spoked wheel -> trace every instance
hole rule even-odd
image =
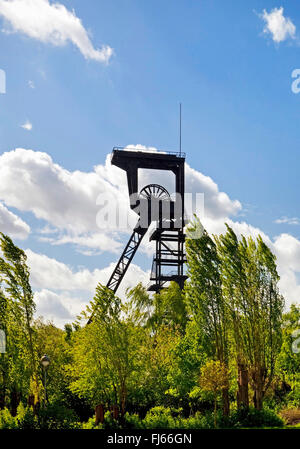
[[[167,190],[163,187],[157,184],[149,184],[142,189],[140,193],[140,197],[149,200],[156,199],[162,201],[170,201],[170,196]]]

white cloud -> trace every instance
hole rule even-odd
[[[99,193],[109,194],[118,200],[124,213],[129,211],[128,192],[125,172],[111,165],[109,155],[104,165],[97,165],[91,172],[69,171],[54,163],[48,154],[30,150],[19,149],[0,155],[0,199],[6,203],[1,209],[6,218],[8,233],[15,228],[15,233],[26,238],[29,232],[29,227],[5,207],[12,207],[25,212],[31,212],[39,219],[43,220],[38,237],[54,245],[72,243],[83,253],[88,255],[95,252],[106,251],[120,254],[129,235],[122,235],[113,228],[102,230],[97,227],[96,218],[99,207],[96,203]],[[238,201],[230,199],[228,195],[220,191],[218,185],[210,178],[186,165],[186,190],[194,193],[199,192],[205,194],[205,215],[200,217],[209,232],[218,234],[225,231],[225,222],[232,226],[237,234],[256,237],[259,233],[277,256],[279,273],[281,277],[280,286],[288,305],[293,301],[299,301],[300,283],[297,277],[300,272],[300,241],[288,234],[282,234],[278,237],[271,239],[259,229],[246,223],[237,221],[232,218],[241,210],[241,205]],[[59,300],[72,316],[79,311],[90,301],[98,282],[106,283],[114,267],[114,263],[102,269],[91,271],[85,268],[76,269],[43,255],[27,250],[28,260],[31,268],[33,287],[44,294],[40,296],[42,302],[49,298],[49,304],[56,304]],[[136,265],[131,265],[120,287],[119,295],[124,295],[125,289],[129,284],[133,285],[142,280],[147,283],[150,276]],[[147,240],[146,234],[141,250],[148,255],[153,254],[153,249]],[[141,181],[145,186],[150,180],[146,173],[141,173]],[[159,181],[165,186],[166,177],[158,171]],[[74,310],[69,307],[74,298]],[[60,314],[66,313],[60,308]]]
[[[85,308],[94,296],[95,289],[98,283],[106,284],[116,264],[112,263],[108,266],[102,269],[96,269],[92,271],[85,268],[74,269],[67,265],[45,255],[38,254],[27,248],[26,252],[28,265],[31,273],[30,279],[33,287],[36,291],[35,298],[37,305],[37,316],[43,316],[54,321],[56,325],[60,326],[75,319]],[[137,265],[131,264],[126,274],[118,291],[118,295],[122,298],[125,298],[126,289],[135,285],[141,281],[145,286],[149,281],[149,272],[145,272]]]
[[[35,85],[33,81],[31,80],[28,81],[28,85],[31,89],[35,89]]]
[[[66,299],[70,299],[70,295],[59,295],[53,292],[45,289],[35,293],[35,300],[37,308],[36,311],[36,315],[39,316],[47,317],[47,319],[52,321],[63,320],[63,324],[72,319],[72,315],[64,303],[66,302]],[[69,306],[72,307],[72,305]]]
[[[10,236],[13,238],[22,239],[26,239],[28,236],[30,231],[30,227],[20,218],[10,211],[0,202],[0,232],[1,232]]]
[[[119,253],[121,249],[121,243],[115,240],[107,234],[101,233],[85,233],[80,235],[72,234],[64,234],[60,236],[50,237],[40,237],[39,240],[54,245],[54,246],[68,244],[74,244],[79,252],[86,255],[94,255],[99,254],[104,251],[115,253]],[[49,233],[53,233],[53,231]],[[97,248],[99,249],[97,252]]]
[[[292,302],[300,304],[300,283],[297,277],[300,273],[300,241],[296,238],[288,234],[284,233],[274,239],[273,249],[277,257],[278,269],[281,278],[280,281],[280,290],[287,300],[287,305],[290,305]]]
[[[290,18],[284,16],[284,7],[274,8],[268,13],[265,9],[260,16],[265,22],[266,24],[264,28],[264,33],[272,34],[271,35],[274,42],[279,43],[289,38],[295,38],[296,31],[296,27],[293,23]]]
[[[28,131],[31,131],[33,127],[31,122],[30,122],[27,120],[24,124],[20,125],[22,128]]]
[[[90,172],[75,171],[71,172],[54,163],[48,154],[29,150],[18,149],[0,155],[0,198],[9,206],[24,211],[31,211],[38,219],[42,219],[57,230],[57,234],[53,234],[53,229],[49,237],[43,230],[42,240],[55,244],[74,243],[79,250],[111,251],[115,252],[120,250],[120,234],[116,225],[111,224],[108,228],[100,229],[96,222],[96,218],[101,206],[96,204],[99,194],[108,195],[112,203],[118,203],[120,216],[130,219],[130,226],[125,229],[129,233],[137,221],[137,217],[129,208],[128,190],[125,172],[110,164],[110,156],[107,157],[105,165],[98,165]],[[186,171],[186,191],[195,193],[199,192],[205,194],[205,210],[206,216],[215,219],[223,219],[238,212],[241,207],[240,202],[231,200],[225,193],[219,191],[218,186],[210,178],[191,168],[187,164]],[[143,186],[150,182],[149,175],[144,171],[141,175],[141,182]],[[166,186],[166,175],[158,172],[158,180]]]
[[[96,217],[100,208],[96,203],[98,196],[102,193],[119,202],[124,214],[128,214],[129,202],[127,192],[123,187],[126,181],[125,173],[121,187],[113,185],[99,174],[96,167],[90,174],[79,171],[70,172],[53,162],[50,156],[45,153],[36,152],[29,150],[18,149],[0,156],[0,196],[8,206],[15,207],[22,211],[30,211],[39,219],[43,219],[50,225],[58,230],[59,234],[54,238],[52,233],[49,241],[60,244],[73,242],[77,245],[82,245],[88,248],[94,247],[98,250],[109,250],[116,251],[118,244],[112,240],[112,228],[101,230],[97,226]],[[123,172],[117,176],[122,179]]]
[[[76,15],[74,11],[70,11],[62,4],[57,2],[53,3],[48,0],[0,0],[0,15],[4,17],[6,21],[10,26],[5,29],[6,32],[19,32],[45,43],[50,43],[57,46],[64,46],[70,41],[77,47],[85,58],[107,63],[114,52],[112,48],[106,45],[99,49],[94,48],[87,31],[84,27],[80,19]]]
[[[282,217],[280,218],[275,220],[274,223],[279,224],[297,225],[299,225],[300,223],[300,219],[296,217],[290,218],[286,217]]]
[[[102,269],[96,269],[91,271],[86,268],[82,268],[75,270],[69,266],[45,255],[36,253],[27,248],[26,252],[28,259],[28,264],[31,270],[31,281],[34,288],[39,289],[45,289],[63,291],[85,291],[93,294],[98,283],[106,284],[116,263],[112,263],[108,266]],[[145,282],[148,281],[147,274],[141,268],[134,264],[131,264],[127,272],[121,287],[119,294],[123,296],[127,287],[141,281]]]

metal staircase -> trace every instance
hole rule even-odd
[[[132,234],[118,262],[106,286],[113,291],[116,292],[130,264],[143,238],[147,231],[147,228],[141,228],[137,225]]]

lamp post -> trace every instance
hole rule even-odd
[[[41,358],[40,362],[43,367],[44,373],[44,379],[45,397],[45,404],[48,400],[47,395],[47,370],[49,366],[50,362],[50,359],[46,354]]]

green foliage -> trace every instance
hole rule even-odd
[[[4,410],[0,410],[0,429],[17,429],[18,427],[18,422],[16,418],[17,417],[13,417],[10,412],[7,408],[2,409]]]
[[[71,429],[75,429],[79,427],[78,418],[74,412],[74,411],[67,408],[61,405],[56,403],[48,404],[47,403],[46,407],[41,408],[38,414],[38,428],[44,430],[52,430]]]
[[[81,424],[80,428],[86,430],[99,430],[104,428],[103,424],[99,423],[101,424],[96,425],[95,419],[94,418],[90,418],[88,421]]]
[[[118,404],[124,411],[128,393],[135,380],[139,375],[144,356],[142,347],[146,337],[145,330],[139,326],[135,326],[130,317],[123,315],[126,311],[122,306],[120,299],[105,287],[98,286],[94,302],[94,313],[92,323],[77,331],[72,338],[71,354],[72,362],[67,368],[70,379],[70,390],[81,398],[87,398],[95,406],[100,403]]]
[[[274,411],[267,409],[258,410],[252,407],[251,406],[248,410],[244,409],[237,410],[231,414],[230,418],[226,423],[226,419],[224,422],[224,426],[228,427],[237,428],[257,428],[264,427],[268,428],[275,427],[283,427],[284,423],[283,421]]]
[[[124,417],[125,425],[123,426],[127,429],[141,429],[145,428],[144,422],[140,418],[138,415],[139,414],[132,414],[126,413]]]
[[[225,235],[211,238],[205,230],[197,239],[188,238],[186,242],[189,274],[190,278],[182,292],[176,282],[152,297],[140,283],[126,293],[128,300],[124,302],[106,287],[99,285],[91,305],[76,323],[66,325],[64,330],[56,328],[53,324],[33,319],[35,308],[25,253],[14,245],[7,236],[1,235],[0,280],[0,326],[7,334],[7,353],[0,355],[0,428],[41,429],[143,429],[210,429],[216,427],[281,427],[283,422],[272,410],[294,407],[293,416],[297,415],[300,404],[300,355],[293,350],[295,331],[299,329],[300,309],[295,305],[282,317],[283,300],[278,291],[278,277],[275,257],[260,238],[238,238],[228,226]],[[241,365],[249,380],[245,381],[251,404],[250,408],[236,410],[236,389],[241,396]],[[38,360],[46,353],[50,356],[51,363],[47,372],[47,390],[49,402],[44,406],[43,372]],[[104,423],[96,425],[93,415],[95,406],[103,404],[105,412]],[[119,418],[114,420],[110,411],[112,406],[119,408]],[[202,227],[200,221],[196,220],[189,229],[193,232]],[[257,410],[262,407],[264,397],[269,407]],[[25,407],[28,401],[35,407]],[[91,315],[92,323],[85,325]],[[229,400],[233,411],[229,413]],[[216,409],[223,403],[223,410]]]
[[[159,429],[176,428],[176,420],[174,414],[170,408],[166,408],[159,406],[150,409],[143,421],[145,428],[150,429]]]
[[[172,362],[169,369],[168,379],[171,387],[167,393],[177,399],[178,403],[177,405],[180,406],[184,403],[195,405],[194,397],[190,394],[198,385],[200,369],[206,362],[207,358],[203,344],[203,335],[201,330],[195,321],[189,321],[187,325],[185,335],[178,339],[177,342],[172,351]]]
[[[0,413],[0,429],[20,429],[24,430],[29,429],[38,429],[38,419],[34,414],[32,408],[28,407],[24,407],[24,406],[21,402],[18,407],[16,416],[12,416],[9,410],[5,408]]]
[[[6,353],[0,355],[0,408],[6,405],[10,405],[16,408],[13,400],[9,401],[9,397],[23,396],[32,388],[37,397],[39,396],[38,365],[35,342],[35,337],[33,327],[33,315],[35,311],[35,305],[32,291],[29,280],[29,270],[26,263],[27,258],[25,252],[14,245],[11,239],[0,232],[0,245],[2,258],[0,256],[0,328],[5,331],[7,344],[6,347]]]

